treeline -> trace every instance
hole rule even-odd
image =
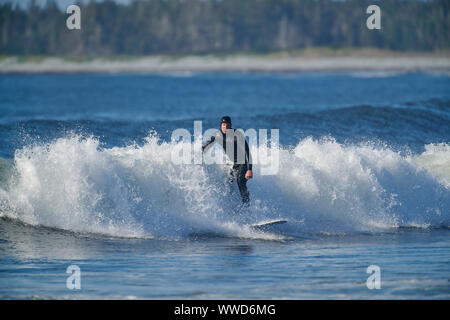
[[[79,5],[81,9],[81,30],[67,30],[66,25],[67,14],[61,10],[54,1],[49,0],[44,8],[32,3],[26,10],[7,4],[0,5],[0,55],[64,55],[73,56],[169,54],[251,52],[265,52],[298,49],[308,47],[373,47],[396,50],[410,50],[423,51],[449,49],[450,43],[449,0],[370,0],[183,0],[136,0],[127,5],[120,5],[113,1],[91,2]],[[367,15],[366,8],[371,4],[377,4],[381,9],[381,30],[368,30],[366,26]]]

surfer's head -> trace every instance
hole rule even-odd
[[[221,131],[224,133],[226,133],[226,130],[231,128],[231,118],[228,116],[223,116],[221,119]]]

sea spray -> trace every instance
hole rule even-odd
[[[443,143],[437,144],[429,144],[425,146],[425,152],[418,156],[414,157],[414,160],[428,170],[433,175],[444,185],[450,190],[450,145]]]
[[[423,166],[417,157],[404,156],[386,147],[375,147],[369,143],[357,145],[343,145],[331,139],[316,140],[309,138],[302,140],[293,148],[280,148],[280,170],[275,175],[260,175],[258,165],[254,169],[254,178],[248,182],[252,204],[248,210],[235,210],[239,203],[231,196],[225,182],[229,168],[225,165],[179,165],[171,162],[171,151],[177,142],[163,142],[155,135],[149,135],[143,145],[132,144],[124,147],[104,148],[95,137],[70,135],[45,144],[33,144],[16,151],[14,157],[14,170],[18,173],[9,179],[8,185],[0,189],[0,215],[16,219],[30,224],[47,226],[78,232],[91,232],[118,236],[180,239],[192,234],[210,233],[241,237],[271,237],[251,230],[249,224],[263,220],[283,218],[290,222],[276,231],[284,235],[301,236],[311,233],[342,233],[379,232],[404,226],[427,227],[447,227],[450,221],[450,192],[445,177],[433,175],[433,166]],[[440,150],[440,157],[449,158],[449,152]],[[431,155],[435,150],[429,147],[423,156]]]

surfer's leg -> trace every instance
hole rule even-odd
[[[246,166],[240,166],[237,173],[237,181],[240,193],[242,198],[242,202],[245,204],[248,204],[249,202],[249,191],[248,191],[246,183],[247,183],[247,179],[245,178]]]

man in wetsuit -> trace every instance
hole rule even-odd
[[[244,204],[248,204],[249,200],[249,193],[246,184],[248,179],[252,179],[252,160],[248,144],[244,136],[241,132],[231,128],[231,118],[225,115],[221,120],[221,130],[215,133],[202,147],[202,151],[205,152],[216,142],[221,144],[228,158],[233,161],[233,166],[230,175],[230,182],[237,180],[238,187]]]

